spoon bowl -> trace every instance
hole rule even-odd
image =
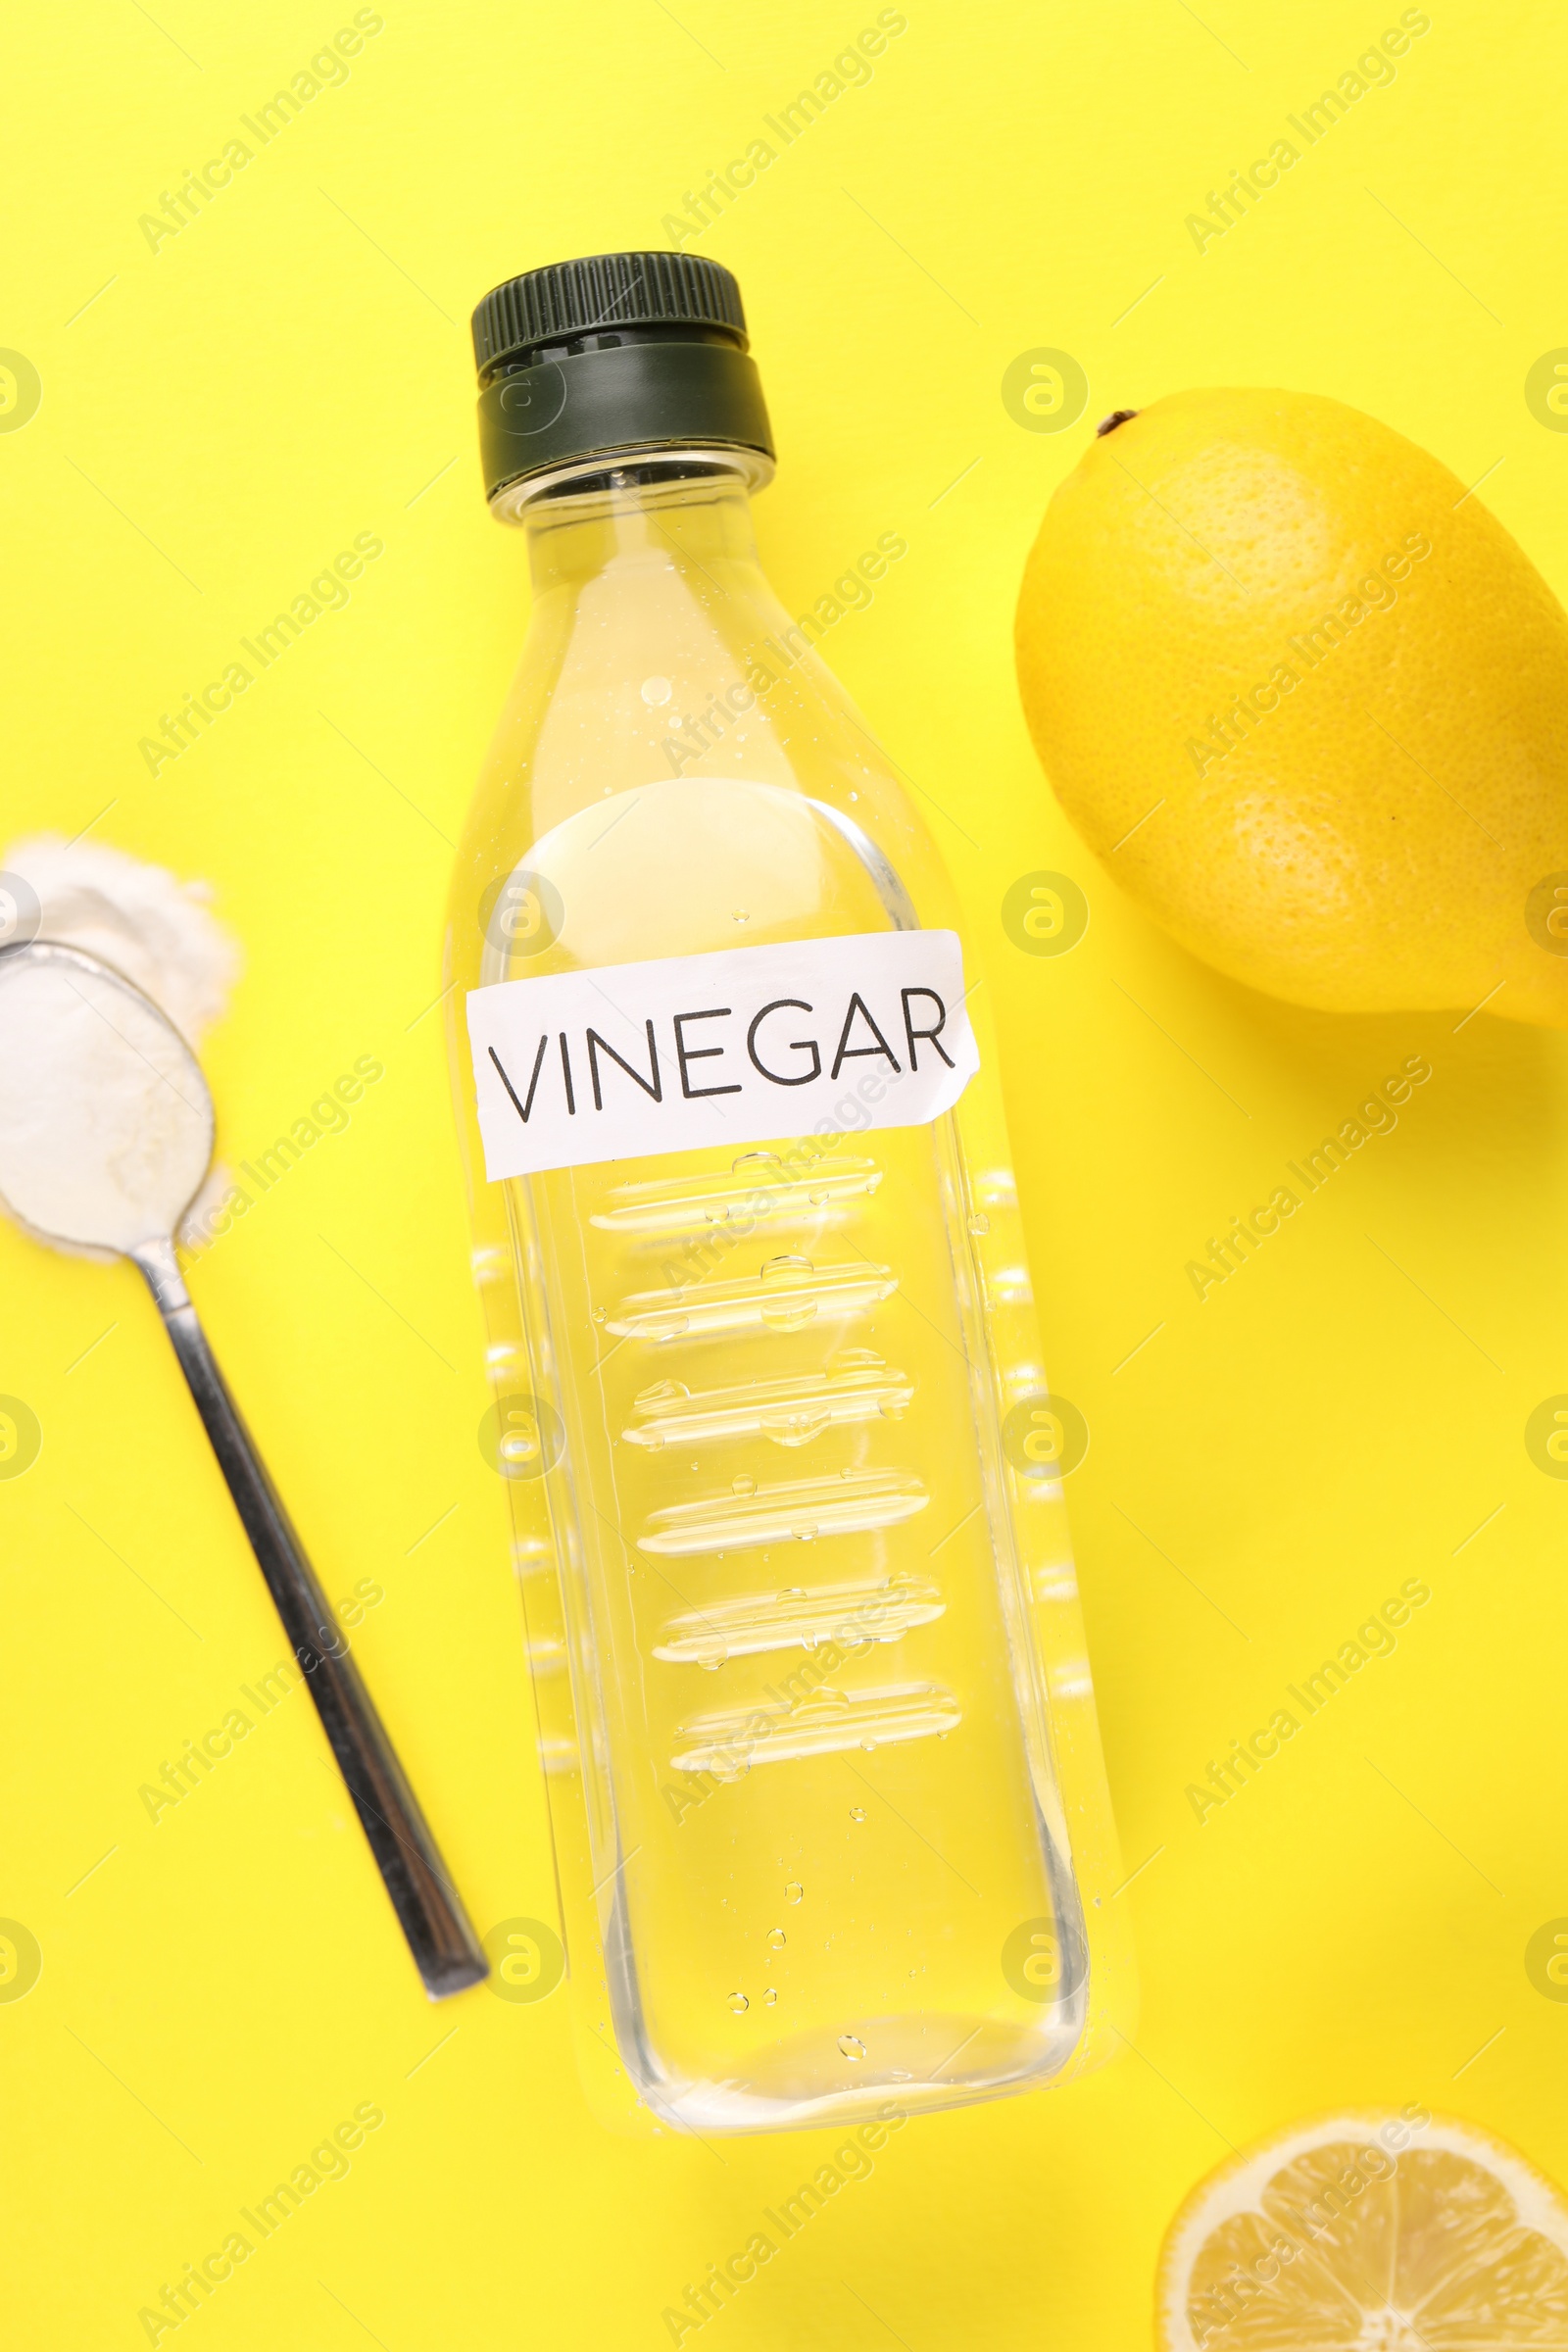
[[[101,959],[62,943],[35,941],[0,948],[0,1197],[18,1220],[39,1239],[105,1253],[124,1254],[175,1232],[210,1166],[214,1141],[214,1105],[198,1061],[176,1028],[145,994]]]

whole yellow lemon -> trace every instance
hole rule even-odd
[[[1511,536],[1439,461],[1376,420],[1327,398],[1271,390],[1196,390],[1168,397],[1102,429],[1050,504],[1025,572],[1016,618],[1017,664],[1024,707],[1040,758],[1069,818],[1133,897],[1190,950],[1236,978],[1295,1003],[1346,1011],[1479,1006],[1528,1021],[1568,1025],[1568,615]]]

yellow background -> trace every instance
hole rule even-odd
[[[1071,2088],[911,2125],[703,2333],[732,2347],[1139,2346],[1158,2243],[1177,2200],[1228,2149],[1317,2106],[1418,2100],[1482,2120],[1568,2180],[1567,2015],[1526,1977],[1527,1939],[1567,1908],[1564,1487],[1527,1457],[1526,1417],[1567,1384],[1568,1041],[1481,1017],[1333,1018],[1285,1009],[1208,974],[1122,903],[1053,808],[1019,721],[1008,646],[1014,587],[1044,502],[1105,411],[1201,383],[1282,384],[1340,396],[1433,448],[1500,514],[1559,591],[1568,585],[1568,444],[1526,408],[1526,370],[1567,338],[1562,27],[1521,0],[1431,0],[1432,29],[1241,224],[1199,254],[1184,220],[1399,16],[1377,0],[1131,0],[1090,8],[909,0],[907,32],[695,245],[737,270],[780,443],[780,478],[758,507],[765,564],[798,610],[890,528],[910,551],[823,650],[919,785],[990,959],[1033,1261],[1054,1377],[1093,1431],[1069,1498],[1146,1996],[1133,2049]],[[501,1494],[475,1440],[487,1397],[438,1026],[437,940],[450,849],[526,621],[522,542],[489,522],[478,492],[466,312],[499,277],[566,255],[668,241],[662,219],[875,18],[869,6],[638,0],[568,10],[386,0],[384,31],[191,224],[153,253],[136,223],[350,20],[347,8],[97,0],[10,20],[1,340],[38,368],[42,408],[1,443],[4,832],[79,831],[213,881],[248,969],[206,1056],[228,1158],[252,1157],[366,1053],[387,1076],[194,1271],[199,1305],[331,1592],[380,1580],[358,1648],[479,1926],[553,1911],[552,1878]],[[0,1493],[1,1910],[38,1937],[42,1978],[0,2014],[7,2341],[39,2352],[144,2342],[136,2313],[365,2100],[386,2123],[178,2334],[218,2347],[660,2346],[662,2307],[736,2247],[833,2143],[818,2136],[682,2145],[614,2140],[589,2120],[572,2072],[565,2001],[424,2004],[303,1690],[155,1826],[136,1790],[280,1654],[268,1601],[136,1276],[56,1257],[0,1232],[0,1387],[38,1413],[43,1453]],[[1244,1271],[1199,1303],[1182,1269],[1408,1054],[1433,1081]],[[386,554],[193,749],[149,777],[137,741],[364,530]],[[1184,1790],[1412,1575],[1433,1601],[1232,1804],[1198,1823]],[[1040,867],[1077,877],[1094,918],[1070,956],[1028,958],[1001,931],[1006,887]],[[1058,435],[1022,430],[1000,396],[1008,363],[1044,345],[1081,361],[1090,406]]]

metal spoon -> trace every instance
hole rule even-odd
[[[152,1292],[429,1995],[441,1999],[482,1981],[489,1968],[411,1788],[292,1524],[219,1369],[178,1268],[173,1236],[207,1173],[214,1142],[214,1107],[201,1069],[181,1036],[151,1000],[100,959],[63,944],[35,941],[0,949],[0,1200],[35,1237],[100,1255],[125,1255],[139,1267]]]

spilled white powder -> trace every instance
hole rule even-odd
[[[11,879],[8,903],[19,917],[14,936],[62,942],[102,959],[145,993],[195,1050],[206,1030],[221,1016],[242,960],[239,947],[211,911],[212,887],[202,882],[180,882],[172,872],[105,845],[68,842],[56,834],[19,839],[0,858],[0,874]],[[30,1039],[24,1082],[22,1064],[10,1073],[13,1087],[24,1085],[28,1103],[0,1104],[0,1125],[19,1129],[11,1144],[21,1144],[24,1125],[31,1130],[33,1153],[43,1154],[45,1132],[57,1116],[62,1143],[72,1129],[68,1092],[80,1077],[66,1026],[61,1026],[56,1056],[50,1054],[48,1019],[70,1020],[71,999],[59,993],[59,1016],[50,1012],[42,991],[31,1010],[44,1025]],[[148,1066],[129,1063],[122,1074],[124,1101],[117,1105],[109,1068],[96,1073],[104,1123],[116,1112],[128,1119],[138,1082]],[[228,1178],[215,1166],[187,1214],[186,1231],[193,1232],[209,1202],[226,1192]],[[58,1102],[50,1095],[51,1070],[58,1070]],[[73,1140],[87,1157],[85,1135]]]
[[[180,882],[167,868],[146,863],[113,848],[43,834],[18,840],[0,858],[0,870],[28,884],[39,905],[35,936],[65,942],[105,960],[151,997],[195,1050],[206,1030],[222,1015],[242,962],[239,947],[209,909],[213,892],[206,882]]]

